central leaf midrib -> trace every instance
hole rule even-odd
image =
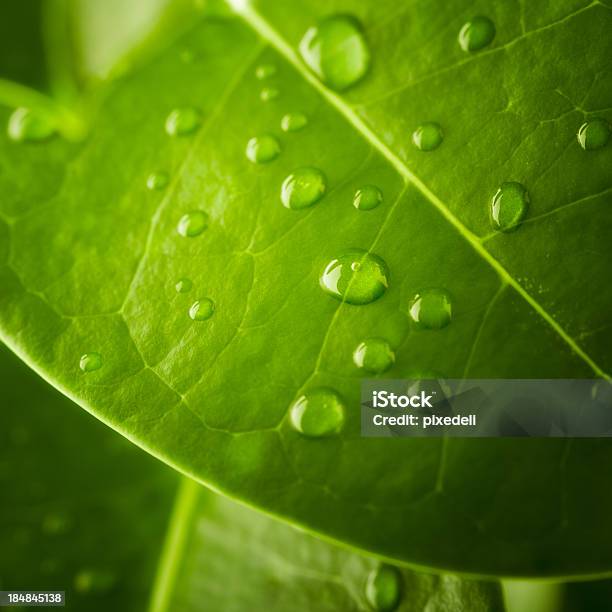
[[[478,236],[469,230],[450,210],[442,201],[380,138],[366,122],[338,95],[324,86],[319,79],[307,70],[292,47],[274,27],[263,18],[250,4],[234,0],[232,4],[234,9],[253,30],[291,64],[299,74],[329,102],[355,129],[362,137],[386,159],[405,180],[415,186],[428,202],[434,206],[438,211],[470,245],[497,273],[503,282],[512,287],[563,340],[575,354],[579,356],[593,371],[597,376],[607,379],[611,378],[559,323],[554,318],[508,271],[484,246]]]

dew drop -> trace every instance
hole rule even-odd
[[[103,362],[100,354],[96,352],[92,352],[90,353],[86,353],[81,356],[79,364],[80,369],[84,372],[91,372],[97,370],[101,367]]]
[[[306,31],[299,45],[299,51],[305,63],[326,85],[335,90],[344,90],[360,81],[367,72],[370,64],[370,52],[360,24],[355,18],[345,15],[336,15],[324,19]]]
[[[262,64],[256,67],[255,73],[256,79],[263,80],[275,75],[277,71],[276,65],[271,64]]]
[[[459,44],[462,50],[468,52],[472,52],[480,50],[489,45],[494,39],[496,32],[494,23],[488,17],[482,16],[476,16],[470,21],[464,24],[460,31],[458,38]]]
[[[420,150],[426,152],[434,150],[439,147],[443,140],[443,134],[440,124],[433,122],[426,122],[422,124],[413,132],[412,137],[413,144]]]
[[[306,115],[300,112],[292,112],[284,115],[281,120],[281,129],[285,132],[295,132],[300,130],[304,128],[308,123],[308,119]]]
[[[171,136],[184,136],[193,133],[199,126],[201,122],[201,115],[200,111],[192,107],[186,107],[173,110],[168,116],[165,123],[165,131]]]
[[[90,569],[85,569],[80,571],[75,575],[74,582],[74,586],[75,590],[82,594],[91,593],[101,593],[109,591],[114,585],[116,581],[116,577],[113,573],[106,571]]]
[[[379,567],[371,571],[367,580],[365,593],[367,601],[376,612],[391,612],[397,609],[400,602],[402,587],[402,581],[400,572],[397,568],[386,564],[381,564]]]
[[[10,139],[16,142],[40,142],[48,139],[56,133],[55,125],[50,119],[44,116],[36,114],[28,108],[20,107],[15,110],[11,115],[8,121],[7,132]]]
[[[389,343],[384,338],[367,338],[358,345],[353,354],[353,361],[358,368],[370,373],[377,374],[382,374],[391,368],[395,362],[395,354]]]
[[[196,210],[185,214],[180,219],[177,226],[177,232],[184,237],[195,237],[199,235],[208,227],[209,217],[204,211]]]
[[[353,200],[353,206],[359,210],[371,210],[379,206],[383,200],[383,195],[380,189],[373,185],[365,185],[355,192]]]
[[[269,162],[277,158],[281,150],[279,142],[274,136],[268,134],[252,138],[247,142],[246,155],[251,162],[260,164]]]
[[[322,387],[310,390],[302,395],[291,405],[289,413],[291,423],[296,430],[305,436],[314,437],[323,437],[336,435],[342,430],[345,419],[345,407],[339,395],[331,389]]]
[[[491,222],[494,228],[503,232],[509,232],[517,229],[523,220],[527,213],[530,200],[528,192],[523,185],[517,182],[504,182],[492,198],[490,210]]]
[[[188,278],[182,278],[177,281],[175,285],[175,289],[177,293],[188,293],[192,289],[193,285],[192,281]]]
[[[439,289],[426,289],[417,293],[410,302],[409,311],[411,319],[420,327],[426,329],[440,329],[445,327],[450,323],[452,315],[452,305],[450,296],[446,291]]]
[[[317,203],[324,195],[327,187],[326,179],[321,170],[311,167],[303,167],[295,170],[284,180],[281,190],[281,201],[286,208],[297,210],[303,209],[311,206]]]
[[[214,313],[215,307],[214,302],[209,298],[203,298],[194,302],[189,310],[189,316],[192,320],[197,321],[203,321],[211,318]]]
[[[260,99],[265,102],[270,101],[276,99],[280,95],[280,91],[276,88],[272,87],[264,87],[260,92]]]
[[[577,138],[580,145],[584,150],[595,150],[604,147],[609,141],[611,131],[611,127],[609,122],[602,118],[594,118],[582,124],[577,133]]]
[[[169,177],[167,173],[163,172],[155,172],[148,176],[146,184],[148,189],[153,191],[156,190],[163,190],[167,186],[169,181]]]
[[[388,286],[388,269],[385,263],[379,256],[360,249],[351,249],[328,263],[320,278],[320,286],[327,293],[350,304],[359,305],[367,304],[380,298],[385,292]]]

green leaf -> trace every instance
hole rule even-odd
[[[246,610],[273,612],[316,610],[320,612],[346,612],[369,611],[373,609],[366,596],[368,579],[383,568],[377,561],[333,546],[287,525],[214,494],[190,480],[184,479],[173,516],[173,523],[162,560],[157,588],[150,612],[163,612],[167,610],[197,611],[204,607],[225,612],[239,612]],[[404,570],[390,575],[398,580],[399,598],[397,612],[415,612],[425,610],[429,612],[500,612],[505,609],[498,583],[464,580],[454,576],[421,574]]]
[[[0,538],[3,544],[0,559],[0,590],[66,590],[67,610],[107,611],[112,610],[145,611],[177,480],[174,474],[74,406],[20,363],[5,348],[0,346],[0,376],[3,398],[0,414],[0,485],[2,489],[2,503],[0,507]]]
[[[397,378],[432,371],[448,377],[591,377],[612,371],[610,293],[606,281],[611,259],[610,147],[583,152],[575,136],[586,117],[609,116],[610,9],[602,3],[560,2],[548,8],[468,5],[438,1],[399,7],[389,2],[341,4],[337,10],[354,14],[362,23],[373,61],[363,81],[341,95],[325,89],[295,54],[302,33],[332,7],[315,3],[261,2],[261,14],[247,11],[244,22],[209,19],[147,67],[115,84],[101,103],[86,144],[0,142],[0,330],[5,341],[46,378],[108,424],[181,471],[308,529],[390,558],[465,572],[510,575],[598,574],[612,569],[612,534],[604,526],[612,510],[612,497],[605,488],[612,459],[608,440],[448,440],[362,439],[359,434],[359,372],[351,353],[365,337],[384,337],[396,351],[395,365],[384,375]],[[370,251],[385,260],[390,284],[383,297],[365,306],[342,303],[321,290],[318,279],[327,264],[350,248]],[[296,433],[285,415],[299,394],[320,386],[332,387],[347,407],[341,435],[316,440]],[[503,182],[521,182],[531,196],[527,217],[514,232],[492,234],[488,205]],[[302,211],[281,206],[281,184],[291,172],[304,165],[322,170],[328,189],[319,203]],[[452,321],[441,330],[423,330],[409,322],[410,301],[420,290],[442,288],[452,300]],[[489,48],[466,56],[456,39],[464,23],[483,11],[495,22],[496,35]],[[281,154],[266,164],[253,164],[244,153],[249,139],[271,133],[280,142]],[[412,147],[411,133],[432,120],[442,127],[444,141],[428,153]],[[170,138],[163,129],[169,113],[192,107],[193,134]],[[383,192],[383,203],[371,210],[357,210],[352,204],[356,189],[373,184]],[[202,234],[185,238],[175,231],[181,217],[201,210]],[[280,130],[283,114],[300,111],[309,124],[295,134]],[[193,303],[204,298],[214,301],[214,314],[205,321],[189,318]],[[166,172],[170,180],[164,190],[147,190],[147,178],[153,172]],[[102,367],[84,374],[79,367],[82,355],[99,353]],[[256,67],[271,64],[278,70],[262,82],[255,76]],[[191,291],[177,294],[175,284],[188,277]],[[198,61],[184,63],[180,55],[186,46]]]

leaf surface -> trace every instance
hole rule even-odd
[[[466,57],[456,43],[457,32],[476,10],[461,3],[418,3],[401,10],[390,3],[262,3],[242,21],[210,19],[148,66],[112,86],[84,144],[70,145],[56,139],[39,146],[0,143],[0,178],[0,328],[7,343],[53,383],[107,423],[175,467],[230,494],[315,531],[390,558],[475,573],[561,575],[598,573],[612,568],[612,534],[600,528],[612,509],[612,497],[603,486],[612,462],[612,448],[607,440],[440,440],[362,439],[359,434],[359,373],[351,354],[363,337],[385,337],[396,350],[396,365],[385,375],[395,378],[433,371],[448,377],[589,377],[610,373],[610,293],[605,282],[611,261],[610,147],[585,153],[575,140],[578,126],[593,113],[609,117],[610,8],[601,3],[562,2],[541,13],[507,5],[494,9],[497,36],[489,49]],[[307,71],[292,50],[316,16],[335,11],[355,14],[363,24],[374,62],[364,81],[342,96],[328,92]],[[380,255],[390,269],[390,286],[382,298],[363,307],[342,303],[320,291],[319,277],[327,262],[354,247]],[[347,406],[347,423],[340,437],[312,440],[295,433],[285,414],[298,394],[321,385],[335,388]],[[487,206],[501,181],[520,180],[532,195],[527,220],[513,233],[491,235]],[[299,212],[280,204],[281,183],[300,166],[316,166],[325,173],[329,190],[319,204]],[[408,303],[418,290],[443,287],[453,299],[453,321],[442,330],[421,330],[410,324]],[[174,108],[199,108],[203,123],[193,135],[173,139],[164,132],[165,119]],[[410,132],[425,119],[444,125],[444,143],[427,154],[411,148]],[[248,139],[273,133],[283,149],[275,161],[255,166],[244,155]],[[209,227],[196,238],[184,238],[175,229],[182,216],[197,209],[209,214]],[[367,213],[352,207],[353,193],[367,183],[382,189],[384,203]],[[286,135],[279,127],[282,115],[296,110],[310,119],[304,130]],[[215,313],[208,321],[193,321],[188,314],[193,301],[207,297],[215,302]],[[102,355],[102,368],[85,374],[79,368],[80,356],[91,351]],[[164,191],[146,190],[148,175],[167,171],[171,181]],[[278,69],[267,82],[256,79],[256,66],[271,63]],[[192,280],[192,291],[178,294],[174,286],[181,277]],[[263,87],[277,88],[279,96],[264,102],[259,98]],[[185,65],[179,55],[187,45],[198,60]]]

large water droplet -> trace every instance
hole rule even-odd
[[[246,149],[246,155],[249,160],[254,163],[267,163],[277,158],[280,152],[280,145],[277,139],[271,135],[263,135],[261,136],[252,138],[248,141]]]
[[[308,123],[308,119],[304,113],[298,112],[292,112],[284,115],[281,120],[281,129],[285,132],[295,132],[300,130],[304,128]]]
[[[500,187],[492,199],[491,203],[490,212],[491,221],[494,228],[503,232],[507,232],[515,230],[520,224],[526,215],[528,210],[530,200],[529,195],[525,187],[521,184],[517,182],[504,182]]]
[[[291,405],[289,413],[291,423],[296,430],[306,436],[315,437],[331,436],[339,433],[342,429],[345,419],[345,408],[341,399],[335,391],[327,388],[315,388],[303,394]]]
[[[353,206],[359,210],[371,210],[379,206],[383,200],[383,195],[380,189],[373,185],[365,185],[356,191],[353,200]]]
[[[359,305],[370,303],[381,297],[385,292],[388,286],[388,270],[384,261],[376,255],[360,249],[351,249],[331,261],[324,270],[320,279],[320,284],[323,290],[333,296],[350,304]]]
[[[608,142],[610,137],[611,129],[610,123],[606,120],[602,118],[594,118],[582,124],[579,129],[577,134],[577,138],[580,145],[584,150],[594,150],[604,147]]]
[[[442,329],[450,323],[452,315],[452,304],[450,296],[446,291],[439,289],[425,289],[416,294],[411,301],[409,307],[409,312],[412,319],[419,327],[427,329]]]
[[[201,122],[201,112],[192,107],[186,107],[173,110],[168,116],[166,120],[165,127],[167,133],[172,136],[182,136],[191,134],[198,128]]]
[[[280,91],[276,88],[272,87],[264,87],[260,92],[260,99],[265,102],[267,102],[276,99],[280,95]]]
[[[54,122],[49,118],[42,115],[37,115],[28,108],[20,107],[15,110],[11,115],[8,122],[7,131],[9,138],[16,142],[38,142],[43,141],[51,137],[56,131]]]
[[[412,134],[412,139],[413,143],[419,150],[427,152],[436,149],[443,142],[443,134],[440,124],[433,122],[425,122],[418,127]]]
[[[191,290],[193,286],[193,282],[188,278],[182,278],[177,281],[175,285],[175,289],[177,293],[187,293]]]
[[[345,15],[337,15],[324,19],[306,31],[300,43],[299,50],[303,59],[310,69],[329,87],[336,90],[343,90],[357,83],[367,73],[370,63],[370,52],[361,27],[358,21],[352,17]]]
[[[195,237],[199,235],[208,227],[209,219],[208,214],[203,211],[196,210],[185,214],[181,217],[177,226],[177,230],[180,235],[184,237]]]
[[[262,64],[257,67],[255,71],[255,75],[257,79],[262,80],[266,79],[276,74],[277,70],[275,65],[271,64]]]
[[[460,31],[458,38],[459,43],[462,49],[467,52],[472,52],[480,50],[489,45],[494,39],[496,32],[494,23],[488,18],[484,16],[476,16],[470,21],[464,24]]]
[[[381,564],[378,568],[374,569],[369,575],[366,584],[366,598],[368,602],[376,612],[391,612],[397,609],[401,598],[402,584],[401,574],[397,568],[386,564]]]
[[[74,586],[77,591],[81,593],[101,593],[110,590],[114,585],[116,581],[116,576],[112,573],[107,571],[90,569],[85,569],[78,572],[74,579]]]
[[[189,316],[192,320],[197,321],[203,321],[209,319],[213,315],[215,308],[214,302],[209,298],[203,298],[193,303],[189,310]]]
[[[162,190],[167,186],[169,181],[169,177],[167,173],[163,172],[156,172],[149,175],[147,179],[146,185],[149,190]]]
[[[353,361],[357,367],[367,372],[375,374],[381,374],[391,368],[395,361],[395,353],[387,341],[381,338],[368,338],[360,343],[355,350],[353,354]]]
[[[311,167],[303,167],[295,170],[284,180],[281,190],[281,201],[285,207],[295,210],[306,208],[313,205],[319,201],[325,193],[327,185],[325,176],[319,169]]]
[[[84,372],[91,372],[97,370],[101,367],[103,362],[102,358],[100,354],[96,352],[89,352],[91,353],[86,353],[81,356],[79,364],[80,369]]]

